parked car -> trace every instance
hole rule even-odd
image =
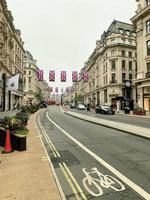
[[[41,101],[40,104],[40,108],[47,108],[47,102],[45,101]]]
[[[116,113],[115,112],[111,107],[104,105],[100,105],[96,107],[95,110],[96,113],[104,114],[108,114],[112,115]]]
[[[85,105],[81,104],[78,104],[77,107],[78,110],[85,110]]]
[[[76,107],[75,103],[70,103],[70,108],[72,109],[76,108]]]

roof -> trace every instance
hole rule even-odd
[[[127,24],[129,23],[122,22],[115,20],[111,23],[111,24],[107,30],[108,31],[104,31],[104,32],[101,36],[101,42],[103,42],[106,37],[112,33],[120,33],[119,30],[126,30],[132,32],[133,32],[133,29],[132,24]]]

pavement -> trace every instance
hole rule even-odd
[[[71,110],[63,107],[62,106],[63,112],[65,112],[67,114],[80,119],[103,126],[115,129],[121,131],[141,137],[148,139],[150,139],[150,130],[149,128],[139,127],[137,126],[124,123],[116,122],[110,120],[106,120],[101,118],[97,118],[92,116],[88,116],[88,115],[70,111]],[[142,116],[133,115],[132,113],[130,114],[125,114],[122,112],[116,114],[121,114],[127,116],[129,116],[128,115],[133,117],[148,118],[150,119],[150,115]],[[92,110],[91,112],[93,112]]]
[[[62,199],[53,172],[52,166],[45,152],[43,147],[36,127],[35,122],[36,117],[40,111],[39,111],[31,116],[28,123],[29,134],[27,138],[27,150],[19,152],[20,151],[14,151],[13,153],[5,154],[0,154],[0,200],[54,200],[58,200]],[[4,150],[0,146],[0,151]]]

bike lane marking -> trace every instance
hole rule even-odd
[[[82,169],[82,170],[85,175],[85,176],[82,181],[83,184],[85,188],[91,195],[96,197],[104,195],[103,188],[109,189],[110,188],[116,191],[122,191],[126,189],[124,185],[118,180],[112,176],[110,175],[105,175],[98,171],[96,167],[93,167],[95,168],[90,169],[94,171],[89,172],[85,170],[87,169],[85,168]],[[92,190],[90,188],[93,184],[98,191],[96,192]],[[90,175],[96,174],[99,177],[97,178]],[[117,186],[113,184],[118,184]],[[116,187],[119,186],[118,188]]]
[[[44,128],[42,125],[40,120],[38,118],[38,121],[39,125],[44,137],[46,140],[53,154],[57,159],[58,157],[60,161],[59,164],[60,168],[62,171],[62,172],[66,178],[66,179],[68,182],[77,200],[81,200],[80,196],[78,195],[80,194],[82,196],[83,200],[87,200],[87,199],[84,193],[80,187],[78,183],[71,172],[67,166],[64,162],[61,162],[61,157],[59,153],[56,149],[54,145],[53,145]],[[78,192],[79,190],[79,194]]]
[[[126,177],[113,167],[105,161],[90,150],[80,142],[76,139],[73,137],[63,129],[57,124],[49,117],[48,112],[46,112],[46,116],[51,123],[52,123],[62,132],[73,141],[85,151],[94,158],[100,163],[104,166],[114,174],[120,179],[127,185],[140,195],[142,197],[147,200],[150,200],[150,194],[148,193],[139,186],[132,181]]]

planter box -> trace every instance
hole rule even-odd
[[[133,114],[136,115],[146,115],[146,111],[144,110],[140,110],[142,111],[135,110],[137,111],[133,111]]]
[[[26,136],[22,136],[16,135],[11,133],[10,136],[11,141],[11,145],[13,150],[24,151],[26,150],[26,141],[27,137]],[[0,128],[0,146],[5,146],[6,131],[5,130],[1,130]]]

